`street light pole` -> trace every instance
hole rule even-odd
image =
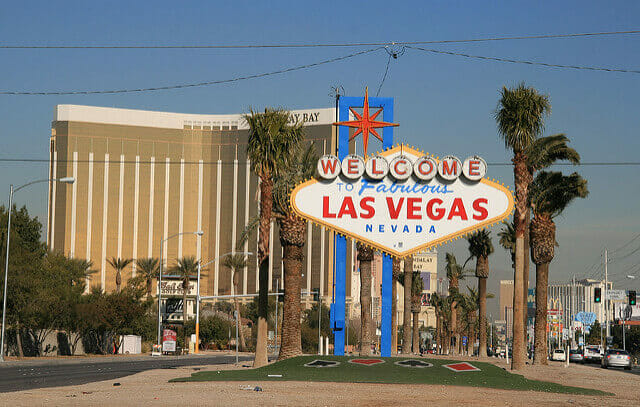
[[[253,252],[230,252],[222,255],[204,264],[200,261],[198,263],[197,287],[196,306],[196,319],[195,332],[196,338],[195,353],[200,353],[198,352],[199,344],[199,338],[200,302],[201,302],[200,289],[201,269],[218,260],[229,255],[238,254],[243,254],[247,256],[253,255]]]
[[[8,209],[7,238],[6,248],[5,265],[4,282],[3,305],[2,323],[0,343],[0,361],[4,361],[5,348],[4,344],[5,340],[6,322],[7,291],[9,263],[9,255],[11,223],[11,216],[13,200],[13,194],[23,188],[36,183],[47,182],[58,182],[68,184],[72,184],[76,181],[74,177],[65,177],[58,179],[48,179],[36,180],[22,185],[14,189],[13,183],[10,185],[10,189]]]
[[[158,305],[157,328],[157,346],[160,347],[161,345],[161,328],[162,324],[161,301],[161,288],[163,269],[164,261],[163,254],[163,249],[164,243],[170,239],[181,235],[192,234],[200,237],[205,233],[200,230],[195,232],[185,232],[179,233],[169,236],[165,239],[161,239],[160,246],[160,267],[158,279],[158,293],[157,297]],[[183,321],[184,325],[188,321]],[[183,304],[183,307],[186,307],[186,304]],[[184,289],[188,290],[188,287]]]

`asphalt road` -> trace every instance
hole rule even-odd
[[[11,362],[4,366],[0,366],[0,392],[7,392],[49,387],[76,385],[99,381],[115,379],[148,370],[157,369],[170,369],[181,366],[192,366],[214,364],[226,364],[235,362],[235,355],[190,355],[176,357],[172,356],[152,357],[131,357],[94,361],[87,359],[58,363],[53,362],[20,364]],[[253,360],[248,356],[241,356],[239,360],[244,361]]]

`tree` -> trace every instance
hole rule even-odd
[[[151,297],[152,293],[153,285],[153,279],[157,279],[160,271],[158,258],[145,258],[136,260],[137,269],[137,273],[140,277],[144,279],[146,292],[147,297]]]
[[[534,363],[547,364],[546,330],[547,316],[547,296],[549,265],[553,258],[556,241],[555,237],[556,227],[553,219],[562,213],[572,201],[578,198],[585,198],[588,194],[587,182],[577,172],[565,177],[561,172],[552,172],[542,171],[536,177],[531,186],[530,196],[534,217],[531,223],[530,237],[531,241],[531,256],[536,266],[536,318],[534,331],[535,339],[535,346]]]
[[[372,284],[372,263],[374,256],[374,251],[372,247],[362,244],[358,242],[357,253],[357,258],[359,262],[360,270],[360,294],[361,316],[360,356],[367,356],[372,354],[373,336],[373,323],[371,314],[372,310],[372,300],[371,296]]]
[[[413,280],[413,259],[411,255],[404,258],[404,269],[402,285],[404,289],[403,314],[403,336],[402,353],[407,354],[411,353],[412,344],[411,321],[411,314],[412,310],[411,305],[411,288]]]
[[[548,96],[539,94],[534,88],[527,87],[522,83],[511,89],[503,87],[495,116],[498,126],[499,133],[504,142],[506,147],[512,150],[513,154],[515,192],[516,191],[514,221],[516,242],[515,249],[514,297],[513,316],[513,350],[512,369],[517,370],[524,368],[526,357],[524,330],[524,309],[525,299],[524,290],[525,234],[527,226],[528,192],[533,176],[527,164],[527,149],[539,136],[542,132],[544,127],[544,117],[549,114],[551,108]]]
[[[199,260],[196,260],[195,256],[186,256],[178,259],[175,265],[169,270],[173,273],[177,274],[182,282],[183,296],[183,304],[182,308],[183,316],[183,326],[187,321],[187,294],[189,290],[190,280],[197,275]],[[185,331],[185,345],[186,343],[186,329]]]
[[[466,352],[470,357],[473,353],[473,344],[475,343],[476,333],[476,311],[478,311],[479,298],[478,297],[478,291],[468,286],[467,287],[469,293],[461,295],[461,307],[464,312],[465,331],[467,332],[467,347]]]
[[[430,294],[429,303],[434,309],[436,317],[436,353],[443,353],[443,339],[444,311],[443,313],[445,307],[443,298],[436,292]]]
[[[450,318],[450,334],[453,340],[451,351],[455,354],[459,345],[459,337],[457,315],[457,310],[458,300],[460,295],[459,290],[459,280],[464,279],[463,267],[457,263],[456,257],[451,253],[446,253],[446,274],[449,281]]]
[[[267,330],[268,286],[268,267],[270,224],[272,219],[273,194],[273,178],[282,172],[286,172],[289,168],[291,153],[303,137],[303,123],[290,120],[291,116],[289,112],[282,110],[267,109],[262,113],[251,111],[243,117],[249,126],[247,152],[251,164],[252,170],[260,179],[260,216],[258,246],[259,278],[258,329],[254,367],[260,367],[268,364],[267,353]]]
[[[282,337],[282,346],[279,353],[279,360],[302,355],[300,318],[301,314],[301,277],[303,268],[304,248],[307,236],[307,221],[296,216],[293,212],[290,205],[290,191],[299,183],[312,177],[316,169],[317,156],[314,146],[311,142],[306,149],[299,145],[293,152],[292,168],[287,172],[281,172],[275,178],[273,198],[274,198],[274,211],[279,224],[279,236],[283,251],[284,287]]]
[[[238,294],[239,288],[240,270],[243,270],[247,264],[247,257],[243,252],[226,256],[223,261],[224,266],[231,270],[232,274],[232,280],[235,294]],[[240,345],[239,343],[240,350],[244,351],[246,347],[246,343],[244,333],[240,328],[239,333]],[[239,299],[235,296],[234,300],[235,310],[236,311],[238,320],[241,321],[241,311]]]
[[[122,280],[122,271],[128,265],[133,262],[133,259],[124,259],[113,257],[111,259],[107,259],[108,264],[110,264],[116,271],[116,292],[120,292],[121,288]]]
[[[486,348],[487,350],[487,330],[486,307],[487,291],[486,293],[487,279],[489,275],[489,264],[488,257],[492,254],[494,250],[490,234],[485,228],[476,232],[467,238],[469,245],[470,259],[476,258],[476,265],[475,274],[478,279],[478,291],[479,325],[479,357],[487,357]]]
[[[395,256],[392,261],[392,327],[392,337],[391,341],[392,347],[391,354],[397,354],[398,332],[397,304],[397,284],[401,275],[401,260]]]
[[[16,345],[19,356],[24,356],[22,342],[22,336],[29,327],[29,320],[33,314],[31,308],[39,304],[32,298],[37,298],[38,278],[37,274],[41,271],[41,263],[46,253],[46,248],[41,237],[42,226],[37,217],[31,217],[24,206],[18,210],[14,204],[11,210],[12,217],[11,228],[11,239],[9,263],[7,298],[7,309],[6,324],[15,332]],[[0,270],[3,276],[5,269],[7,230],[7,222],[9,212],[5,206],[0,206],[0,260]],[[4,293],[4,281],[0,277],[0,287]]]
[[[419,330],[419,314],[421,310],[421,297],[424,286],[423,280],[419,272],[414,272],[412,277],[411,292],[411,309],[413,317],[412,344],[412,349],[414,354],[420,353]]]

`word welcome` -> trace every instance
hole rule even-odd
[[[414,160],[404,155],[400,155],[388,161],[386,157],[380,155],[372,156],[365,161],[362,157],[351,153],[341,161],[335,155],[324,155],[318,160],[317,167],[318,176],[326,180],[332,180],[341,175],[348,180],[356,180],[364,176],[372,180],[381,180],[388,175],[399,181],[404,181],[413,176],[419,181],[427,182],[438,176],[446,181],[454,181],[462,175],[468,180],[474,182],[479,181],[486,175],[487,167],[485,160],[477,156],[469,157],[463,161],[452,155],[445,156],[440,162],[429,156],[421,156]]]

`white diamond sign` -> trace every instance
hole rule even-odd
[[[392,255],[402,257],[449,241],[502,220],[512,213],[514,205],[513,194],[499,182],[484,178],[487,166],[484,160],[476,156],[470,157],[463,161],[453,156],[446,156],[440,160],[409,147],[400,145],[363,160],[360,156],[350,155],[339,161],[335,156],[323,156],[318,163],[318,176],[297,186],[291,194],[291,205],[297,215]]]

